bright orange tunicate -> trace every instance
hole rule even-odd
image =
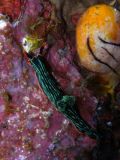
[[[116,72],[118,65],[119,67],[120,59],[120,12],[114,8],[108,5],[102,4],[100,5],[96,5],[89,8],[87,10],[80,18],[77,25],[76,32],[77,51],[80,61],[81,65],[85,67],[89,70],[94,72],[103,73],[107,73],[112,72],[110,71]]]

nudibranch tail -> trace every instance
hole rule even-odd
[[[75,104],[76,104],[75,101],[75,97],[71,96],[63,96],[61,100],[57,102],[57,106],[58,110],[64,114],[75,126],[79,131],[84,133],[88,135],[90,137],[94,139],[100,139],[102,136],[88,124],[83,119],[80,115],[78,110]]]
[[[39,56],[38,57],[34,57],[32,58],[29,53],[28,56],[30,59],[31,64],[36,72],[37,77],[40,85],[42,88],[44,92],[48,98],[60,112],[64,114],[76,127],[80,132],[84,132],[85,133],[92,138],[97,139],[99,138],[99,134],[93,129],[92,129],[90,125],[87,124],[79,114],[76,107],[76,101],[74,96],[72,96],[64,95],[63,91],[60,89],[56,81],[52,75],[48,72],[42,59],[44,59],[43,58]]]

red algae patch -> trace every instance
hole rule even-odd
[[[17,19],[19,17],[23,3],[25,1],[17,0],[1,0],[0,3],[0,13],[6,14],[7,15],[11,18],[13,19]]]
[[[25,59],[23,59],[23,54],[21,49],[18,45],[14,39],[13,34],[14,31],[11,25],[7,21],[6,28],[6,32],[9,31],[9,35],[2,32],[0,34],[0,82],[0,126],[0,157],[3,157],[3,159],[16,160],[21,160],[30,159],[28,160],[40,159],[44,160],[48,159],[52,160],[58,158],[58,159],[65,158],[71,159],[71,157],[75,158],[74,157],[79,154],[78,150],[73,149],[76,148],[80,148],[80,144],[77,144],[77,141],[74,137],[76,134],[79,138],[80,134],[76,130],[59,112],[55,110],[53,105],[50,103],[40,87],[37,80],[35,73],[30,65],[26,63]],[[73,68],[68,71],[66,76],[71,79],[74,84],[74,80],[75,81],[71,74],[71,70],[76,70],[76,78],[80,81],[80,76],[77,70],[68,62],[68,68]],[[94,141],[90,141],[90,143],[94,148],[95,144]],[[60,63],[66,62],[68,61],[65,57]],[[60,64],[59,72],[61,72],[62,68],[62,64]],[[59,62],[56,58],[56,64],[58,67]],[[74,130],[75,135],[71,134]],[[73,148],[72,153],[70,148]],[[61,80],[61,86],[63,85]],[[52,64],[52,60],[50,63]]]

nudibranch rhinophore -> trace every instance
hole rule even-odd
[[[114,8],[108,5],[102,4],[98,5],[96,5],[89,8],[87,10],[80,18],[78,22],[76,30],[76,34],[77,50],[81,65],[88,69],[89,70],[104,75],[109,73],[112,72],[116,74],[119,74],[118,67],[119,69],[120,59],[120,12]]]

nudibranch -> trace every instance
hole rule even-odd
[[[97,132],[95,129],[91,128],[91,126],[84,121],[80,115],[76,107],[76,98],[73,96],[65,95],[61,89],[60,88],[53,76],[49,73],[44,63],[43,59],[44,58],[39,55],[37,56],[32,55],[35,50],[32,49],[36,47],[34,46],[39,47],[35,44],[37,44],[37,42],[35,39],[33,42],[29,39],[32,39],[28,36],[27,36],[23,38],[23,43],[22,45],[24,49],[25,50],[31,64],[35,71],[40,85],[46,95],[51,102],[56,108],[59,111],[67,117],[76,127],[80,132],[84,132],[85,133],[92,138],[98,139],[101,137]]]
[[[91,7],[87,9],[87,10],[80,18],[77,25],[76,32],[77,53],[81,64],[83,66],[89,70],[98,74],[99,75],[101,75],[104,79],[109,81],[109,85],[113,85],[114,86],[113,78],[116,74],[119,78],[119,74],[120,54],[120,13],[118,10],[111,6],[103,4],[99,4]]]

